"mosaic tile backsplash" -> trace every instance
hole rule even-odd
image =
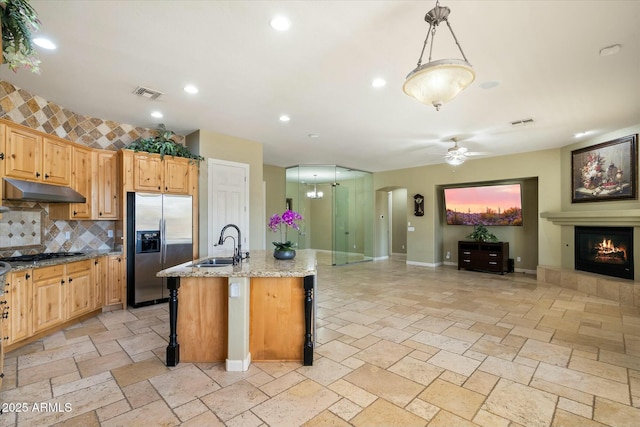
[[[11,211],[2,215],[0,222],[0,257],[43,252],[100,250],[105,249],[113,249],[116,245],[114,238],[107,235],[110,230],[115,235],[116,221],[69,221],[53,220],[49,218],[49,205],[45,203],[3,201],[3,205],[10,207]],[[61,138],[95,148],[118,151],[140,137],[148,137],[154,135],[154,130],[114,122],[77,114],[43,98],[17,87],[6,81],[0,80],[0,117]],[[176,142],[184,143],[184,137],[176,135]]]

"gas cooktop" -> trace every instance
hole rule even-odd
[[[0,258],[1,261],[8,262],[32,262],[48,260],[62,258],[67,257],[84,255],[84,252],[54,252],[50,253],[43,253],[27,255],[13,256],[15,257]]]

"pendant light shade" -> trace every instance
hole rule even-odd
[[[475,72],[465,56],[448,20],[450,9],[446,7],[441,7],[437,1],[436,6],[426,14],[425,20],[430,24],[416,68],[409,73],[403,86],[403,91],[408,95],[425,104],[433,105],[438,110],[445,103],[453,99],[475,80]],[[446,23],[464,59],[444,59],[432,61],[431,55],[437,27],[442,21]],[[429,53],[429,62],[423,65],[422,60],[425,49],[429,42],[430,34],[431,38]]]

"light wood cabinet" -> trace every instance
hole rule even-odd
[[[96,309],[102,307],[104,303],[104,291],[107,281],[107,256],[99,257],[92,260],[93,264],[92,268],[93,282],[93,308]]]
[[[190,194],[189,183],[190,183],[189,176],[190,169],[188,159],[165,157],[164,162],[164,193],[181,194]]]
[[[39,268],[33,270],[33,331],[38,332],[64,322],[66,315],[64,308],[65,300],[65,266],[63,264],[54,266]]]
[[[50,137],[43,137],[43,161],[42,168],[44,171],[41,180],[46,183],[58,185],[70,185],[71,181],[71,164],[73,146],[66,141],[61,139],[57,139]]]
[[[32,290],[32,281],[31,270],[16,272],[7,274],[7,283],[5,289],[5,294],[8,308],[7,313],[6,337],[8,337],[4,344],[8,345],[31,336],[33,331],[32,324],[32,306],[31,302]]]
[[[43,182],[58,185],[70,185],[71,173],[72,145],[66,141],[52,137],[44,137],[36,131],[31,130],[26,127],[15,124],[5,124],[4,171],[5,176],[31,181]]]
[[[86,198],[85,203],[59,203],[51,204],[49,212],[52,219],[61,219],[65,220],[70,219],[80,220],[92,218],[92,153],[91,149],[78,146],[72,146],[71,187]]]
[[[107,256],[107,282],[105,288],[105,298],[104,305],[108,306],[116,304],[124,304],[124,284],[126,283],[124,278],[125,264],[123,257],[121,255]]]
[[[193,195],[195,189],[192,178],[193,173],[197,177],[197,169],[190,159],[170,156],[166,156],[162,159],[156,154],[126,150],[122,150],[123,162],[123,187],[125,191],[179,194],[188,194]]]
[[[94,284],[92,272],[92,260],[85,260],[66,264],[66,316],[65,320],[74,318],[90,312],[94,309],[94,300],[93,296],[94,290]]]
[[[94,198],[92,219],[118,219],[119,206],[118,199],[118,171],[117,152],[113,151],[100,150],[96,150],[93,154],[94,181],[93,192]]]

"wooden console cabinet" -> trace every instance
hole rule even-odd
[[[458,271],[462,268],[476,270],[504,273],[509,271],[508,261],[509,257],[509,242],[503,242],[492,243],[484,242],[479,242],[459,241],[458,246]]]

